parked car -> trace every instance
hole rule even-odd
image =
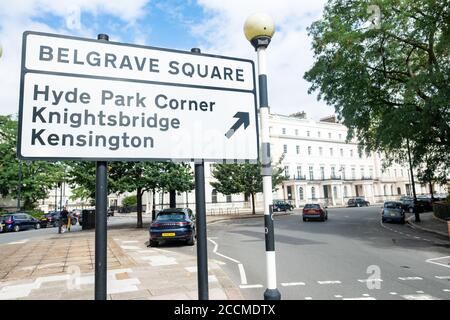
[[[5,228],[4,229],[5,225],[1,220],[0,222],[0,233],[4,232]]]
[[[187,208],[179,208],[165,209],[160,211],[155,219],[151,224],[149,230],[150,237],[149,244],[152,247],[158,246],[160,241],[171,240],[184,241],[189,245],[194,245],[196,236],[195,223],[195,217],[191,209]]]
[[[35,218],[28,214],[18,212],[20,213],[14,213],[3,215],[0,218],[1,223],[5,225],[4,228],[5,231],[13,231],[17,232],[22,230],[31,229],[40,229],[41,225],[39,220]]]
[[[114,216],[114,210],[110,208],[108,208],[107,213],[108,218],[110,216]]]
[[[347,202],[348,207],[357,207],[368,206],[371,204],[363,198],[361,197],[355,197],[357,198],[352,198],[348,200],[348,204]]]
[[[432,211],[433,209],[433,202],[431,197],[430,196],[420,195],[422,196],[417,196],[417,201],[421,203],[423,205],[424,211]]]
[[[405,209],[404,211],[402,202],[396,201],[386,201],[383,206],[382,210],[381,211],[382,218],[382,222],[386,222],[387,220],[400,222],[401,224],[405,223]]]
[[[402,196],[400,199],[401,204],[402,202],[402,209],[410,213],[414,213],[414,198],[409,196]],[[418,200],[416,204],[416,209],[418,213],[421,213],[425,211],[425,203],[422,201]]]
[[[328,217],[327,207],[320,204],[306,204],[303,209],[302,215],[303,219],[303,221],[307,221],[311,219],[317,219],[321,221],[325,221],[329,218]]]
[[[48,213],[43,215],[40,219],[41,228],[42,227],[46,228],[49,227],[54,227],[58,226],[58,224],[60,212],[50,212]]]
[[[273,210],[274,212],[285,211],[292,211],[294,208],[295,207],[291,204],[285,201],[281,200],[274,200],[273,203]]]

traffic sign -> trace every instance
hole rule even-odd
[[[117,160],[203,160],[207,161],[238,160],[255,161],[258,157],[258,142],[254,62],[250,60],[150,47],[33,32],[24,32],[23,37],[22,66],[19,115],[19,137],[18,154],[21,159],[112,161]]]

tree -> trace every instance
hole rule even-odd
[[[142,215],[143,207],[143,203],[142,198],[145,191],[152,190],[154,194],[156,188],[158,188],[160,184],[160,178],[162,166],[161,163],[153,162],[112,162],[109,171],[109,177],[113,182],[111,186],[111,191],[120,193],[127,192],[136,192],[137,214],[137,228],[143,228],[143,222]]]
[[[176,205],[176,193],[186,192],[194,189],[193,174],[191,168],[188,164],[181,163],[163,162],[161,165],[161,173],[159,186],[161,189],[168,190],[170,195],[170,207],[175,209]]]
[[[64,176],[64,168],[62,164],[58,162],[36,161],[19,161],[16,154],[17,136],[17,121],[13,120],[10,116],[0,116],[0,194],[3,196],[12,196],[18,198],[20,193],[21,207],[28,209],[34,209],[37,201],[47,198],[49,192],[57,183],[62,181]]]
[[[312,83],[309,92],[319,91],[319,98],[334,106],[339,119],[348,127],[348,140],[357,135],[361,147],[367,152],[374,151],[383,151],[391,161],[405,162],[407,137],[409,138],[413,162],[415,168],[429,168],[433,170],[433,179],[446,184],[449,175],[450,159],[450,93],[449,79],[450,69],[450,21],[448,0],[422,0],[412,1],[390,0],[367,1],[347,0],[329,0],[324,10],[323,19],[313,23],[308,30],[313,39],[315,62],[313,66],[303,77]],[[377,12],[371,13],[370,8],[380,9],[378,23],[369,25],[370,15],[377,17]]]
[[[263,191],[263,179],[261,173],[261,163],[256,164],[216,164],[211,175],[217,180],[210,183],[212,187],[216,189],[219,192],[226,195],[243,193],[247,196],[250,195],[252,203],[252,213],[255,214],[255,194]],[[277,166],[281,163],[283,156],[278,162],[276,166],[273,167],[272,178],[272,186],[274,191],[280,185],[285,178],[283,169]]]

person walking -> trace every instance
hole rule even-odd
[[[66,230],[69,217],[69,213],[66,208],[67,207],[64,207],[60,214],[59,224],[59,228],[58,233],[63,233],[63,226]]]

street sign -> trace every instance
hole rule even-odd
[[[119,160],[203,160],[207,161],[240,160],[256,161],[258,157],[258,142],[254,64],[249,60],[126,44],[26,31],[23,36],[22,66],[19,113],[19,137],[18,154],[21,159],[110,161]]]

